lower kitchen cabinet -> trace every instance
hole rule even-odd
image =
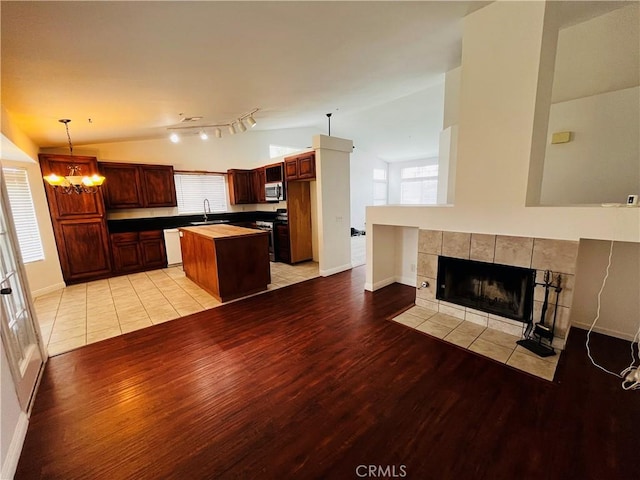
[[[275,227],[276,232],[275,237],[275,255],[276,261],[288,263],[291,263],[290,247],[289,242],[289,228],[287,224],[276,224]]]
[[[149,231],[139,232],[139,236],[141,249],[142,262],[145,268],[163,268],[167,266],[166,248],[165,247],[163,232],[160,230],[155,231]]]
[[[111,272],[111,263],[108,250],[108,240],[105,221],[101,218],[85,218],[84,219],[62,220],[54,222],[54,227],[60,260],[65,282],[69,284],[88,281],[109,276]]]
[[[166,251],[164,243],[163,232],[160,230],[153,231],[133,232],[115,233],[111,234],[111,246],[113,261],[114,273],[125,273],[148,270],[166,267],[167,265]]]

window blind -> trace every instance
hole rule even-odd
[[[44,260],[44,256],[41,238],[37,222],[33,200],[30,189],[26,170],[17,168],[3,168],[3,172],[13,220],[15,227],[22,259],[24,263],[28,263],[41,260]]]
[[[177,201],[179,214],[185,214],[202,213],[204,210],[204,200],[208,199],[210,206],[211,212],[224,212],[228,211],[227,200],[226,183],[224,175],[218,174],[189,174],[175,173],[174,177],[176,188]]]

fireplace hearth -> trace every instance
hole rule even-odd
[[[455,258],[438,256],[438,273],[436,295],[437,299],[526,323],[530,321],[533,307],[533,297],[535,282],[535,270],[527,268]]]

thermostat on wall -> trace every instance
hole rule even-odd
[[[638,203],[638,195],[628,195],[626,205],[629,206],[636,206]]]

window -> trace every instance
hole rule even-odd
[[[438,170],[438,165],[424,165],[420,166],[405,167],[401,169],[400,200],[400,204],[437,204],[437,198]]]
[[[270,158],[282,157],[283,156],[295,153],[302,151],[301,148],[285,146],[271,144],[269,147],[270,153]]]
[[[373,195],[373,205],[385,205],[388,203],[387,198],[388,194],[387,177],[387,173],[386,169],[373,169],[373,181],[374,179],[373,188],[374,188]]]
[[[44,254],[32,197],[28,181],[26,170],[17,168],[3,168],[4,177],[13,220],[18,238],[18,242],[23,262],[27,263],[44,260]]]
[[[175,173],[174,177],[176,188],[177,201],[179,214],[202,213],[204,209],[204,200],[208,199],[210,206],[211,212],[226,212],[228,209],[227,202],[226,183],[224,175],[220,174],[207,174]]]

